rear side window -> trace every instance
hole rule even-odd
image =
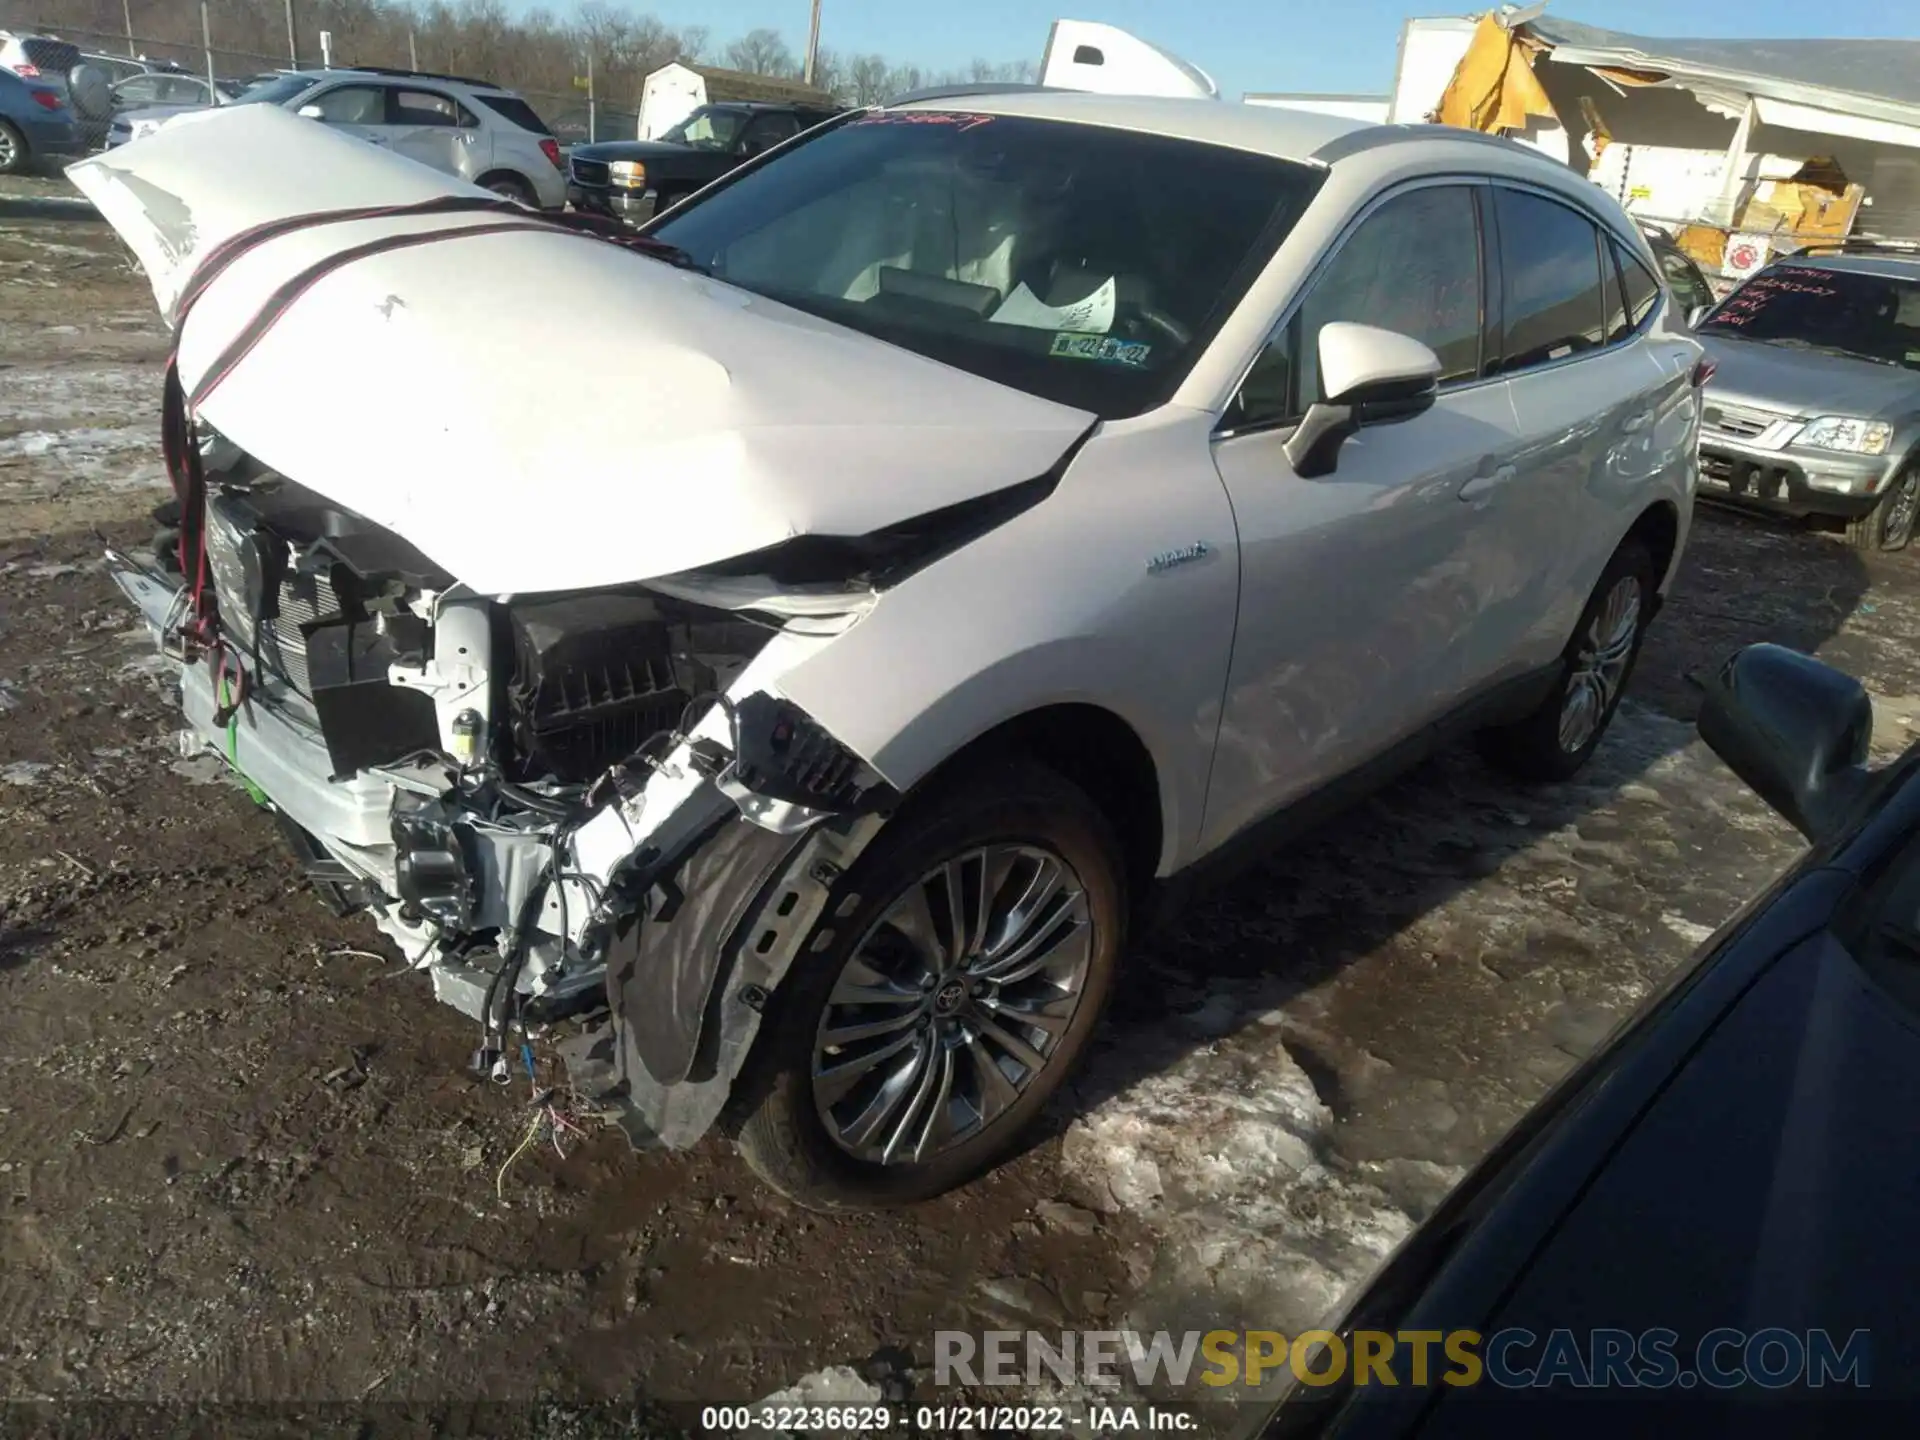
[[[1501,241],[1505,338],[1498,370],[1505,372],[1556,360],[1599,346],[1605,333],[1606,310],[1596,226],[1572,208],[1533,194],[1496,186],[1493,194]]]
[[[1655,308],[1659,298],[1659,284],[1638,259],[1624,248],[1616,244],[1614,250],[1620,274],[1624,285],[1630,328],[1637,328]]]
[[[81,53],[75,44],[45,38],[27,38],[22,41],[22,48],[28,62],[43,73],[64,75],[80,63]]]
[[[513,95],[475,94],[473,98],[487,108],[521,129],[543,136],[551,133],[548,126],[525,100]]]
[[[433,126],[452,128],[475,123],[454,100],[439,93],[401,89],[393,92],[389,122],[396,125]]]

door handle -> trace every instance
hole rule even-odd
[[[1461,500],[1470,503],[1485,503],[1497,489],[1517,476],[1517,469],[1511,465],[1501,465],[1489,473],[1477,475],[1465,483],[1458,493]]]

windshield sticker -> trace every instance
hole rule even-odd
[[[1051,306],[1040,300],[1024,282],[1020,283],[989,319],[991,323],[1018,325],[1036,329],[1105,334],[1112,329],[1116,305],[1115,278],[1110,278],[1085,299],[1062,306]]]
[[[1802,295],[1819,298],[1835,297],[1839,292],[1834,287],[1809,283],[1788,273],[1764,273],[1751,279],[1723,304],[1713,318],[1715,325],[1744,326],[1775,298],[1782,295]],[[1832,279],[1832,273],[1799,266],[1804,275]]]
[[[962,133],[991,123],[997,117],[971,112],[936,112],[875,110],[849,123],[853,125],[919,125],[952,126]]]
[[[1054,336],[1049,352],[1052,356],[1123,365],[1136,368],[1144,366],[1152,347],[1146,342],[1131,341],[1096,333],[1062,332]]]

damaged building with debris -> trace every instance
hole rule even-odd
[[[1402,33],[1390,118],[1397,123],[1433,121],[1512,136],[1584,171],[1644,222],[1670,233],[1710,273],[1732,281],[1751,273],[1776,254],[1843,237],[1920,241],[1920,40],[1768,40],[1656,38],[1625,34],[1546,16],[1537,6],[1467,18],[1409,19]]]

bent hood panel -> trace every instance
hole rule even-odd
[[[804,534],[859,535],[1029,479],[1049,468],[1095,417],[992,383],[705,278],[579,235],[534,230],[450,240],[372,256],[340,268],[303,293],[201,406],[203,418],[271,468],[391,529],[483,594],[619,584],[705,565]],[[167,314],[197,257],[229,235],[279,216],[373,204],[404,204],[468,190],[461,182],[268,106],[217,110],[72,168],[69,173],[137,253]],[[384,234],[496,222],[489,216],[352,222],[301,230],[256,248],[228,269],[195,305],[179,339],[180,376],[190,391],[278,287],[317,259]]]

